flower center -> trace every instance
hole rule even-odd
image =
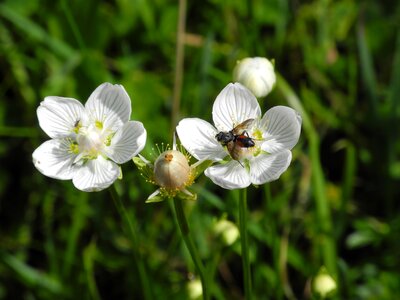
[[[86,128],[81,128],[77,137],[77,141],[79,146],[80,152],[87,158],[96,158],[102,151],[104,147],[107,138],[106,134],[102,130],[102,126],[98,126],[96,125],[91,125]]]

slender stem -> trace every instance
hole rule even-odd
[[[251,290],[251,274],[249,256],[248,242],[247,231],[247,189],[243,189],[240,191],[239,208],[239,226],[241,241],[242,260],[244,281],[245,299],[248,300],[252,299]]]
[[[153,299],[150,284],[145,266],[142,258],[138,249],[139,243],[138,236],[137,238],[137,233],[131,219],[128,214],[126,209],[119,196],[114,186],[109,189],[115,206],[123,221],[126,229],[128,229],[132,246],[134,258],[138,269],[139,277],[141,282],[141,286],[143,287],[144,298],[148,300]]]
[[[351,143],[347,143],[345,151],[345,158],[343,174],[341,202],[340,206],[339,213],[336,229],[336,236],[339,237],[342,235],[344,230],[347,226],[348,219],[346,214],[347,207],[353,192],[354,186],[354,182],[356,178],[357,166],[357,154],[355,146]]]
[[[72,30],[74,36],[81,50],[85,50],[85,44],[81,34],[79,28],[73,15],[71,12],[71,11],[66,0],[62,0],[61,3],[62,9],[63,9],[66,16],[68,22]]]
[[[172,116],[171,116],[173,132],[175,128],[178,118],[183,78],[184,54],[184,39],[186,20],[186,0],[179,0],[179,15],[177,31],[177,35],[175,65],[175,73],[173,95],[172,112]]]
[[[304,131],[309,143],[309,154],[311,159],[312,169],[312,180],[314,187],[314,196],[316,207],[316,212],[318,221],[318,225],[321,233],[321,238],[317,240],[322,254],[323,262],[332,276],[338,280],[336,242],[333,235],[333,226],[330,207],[327,197],[325,177],[323,171],[320,158],[320,140],[317,132],[307,112],[304,108],[299,98],[281,75],[277,74],[277,79],[278,87],[290,105],[299,112],[302,117]]]
[[[282,268],[280,258],[282,257],[281,246],[281,240],[279,230],[277,223],[273,220],[277,220],[275,215],[276,213],[272,199],[271,188],[269,182],[263,185],[264,189],[265,203],[265,219],[268,230],[272,235],[270,246],[272,251],[272,260],[274,264],[274,267],[276,274],[279,274],[280,282],[282,288],[277,290],[275,297],[275,299],[283,299],[283,293],[286,282],[287,282],[286,277],[282,276],[286,261],[283,261]]]
[[[191,256],[196,269],[199,275],[202,284],[203,294],[203,299],[209,299],[208,289],[207,282],[205,274],[205,270],[202,262],[196,247],[191,237],[190,232],[189,226],[185,216],[182,204],[182,200],[174,198],[173,201],[175,209],[177,221],[182,235],[182,237]]]
[[[72,224],[69,231],[67,243],[65,251],[63,271],[63,277],[67,279],[70,275],[72,266],[76,258],[76,251],[80,233],[81,233],[83,226],[84,228],[84,223],[87,216],[87,202],[88,198],[87,193],[79,193],[78,197],[79,197],[78,201],[74,205],[74,211],[72,215]]]

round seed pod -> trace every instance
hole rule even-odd
[[[154,174],[156,183],[160,186],[169,189],[183,189],[188,181],[190,177],[191,169],[188,162],[186,157],[180,152],[175,150],[168,150],[160,154],[160,155],[155,162],[154,167]]]

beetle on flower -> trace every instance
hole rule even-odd
[[[92,93],[84,106],[77,99],[52,96],[44,98],[37,110],[37,114],[40,126],[51,139],[39,146],[32,154],[34,165],[40,172],[49,177],[64,180],[72,179],[74,185],[77,189],[88,192],[103,190],[111,185],[120,175],[119,165],[128,161],[143,149],[146,141],[146,131],[141,122],[135,121],[129,121],[131,113],[131,100],[122,85],[113,85],[109,83],[103,83]]]
[[[215,127],[206,121],[196,118],[187,118],[180,121],[176,129],[181,142],[191,155],[199,160],[206,159],[212,160],[217,163],[205,169],[205,175],[211,179],[214,183],[226,189],[245,188],[251,184],[260,185],[278,179],[290,164],[292,156],[291,151],[298,141],[301,129],[301,116],[294,110],[285,106],[277,106],[270,109],[261,118],[261,110],[256,98],[249,90],[239,83],[229,83],[220,93],[213,104],[212,115]],[[222,132],[230,133],[237,126],[244,123],[252,123],[244,132],[244,137],[251,139],[255,143],[250,147],[242,147],[236,150],[233,158],[226,144],[218,142],[217,136]],[[251,118],[254,122],[248,122]]]

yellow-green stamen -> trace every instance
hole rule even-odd
[[[259,140],[263,139],[262,131],[260,129],[256,129],[253,133],[252,135],[254,139]]]
[[[95,120],[95,124],[96,128],[101,130],[102,128],[103,130],[103,123],[102,122],[97,120],[96,122]]]
[[[70,145],[70,147],[69,152],[75,154],[79,154],[79,145],[76,143],[72,142]]]
[[[105,138],[104,143],[106,146],[110,146],[111,144],[112,136],[113,138],[114,134],[111,134],[109,135]]]

